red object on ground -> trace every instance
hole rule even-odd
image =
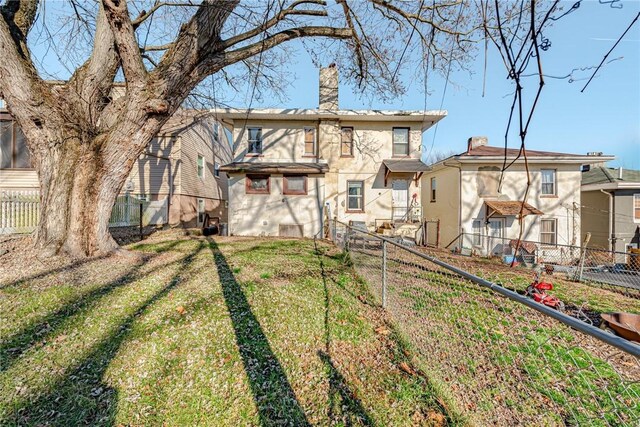
[[[560,311],[564,310],[564,303],[556,297],[549,294],[546,291],[554,289],[552,283],[543,282],[539,282],[537,274],[536,277],[532,283],[528,286],[526,291],[526,295],[532,298],[537,302],[556,309]]]

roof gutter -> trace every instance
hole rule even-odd
[[[581,187],[581,191],[588,191],[607,190],[630,189],[636,189],[640,188],[640,182],[610,182],[608,183],[599,183],[583,185]]]

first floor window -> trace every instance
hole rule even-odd
[[[289,175],[283,177],[283,194],[288,195],[307,195],[307,176],[293,176]]]
[[[25,136],[13,119],[8,121],[0,121],[0,168],[5,169],[27,169],[32,167],[31,164],[30,154],[25,143]]]
[[[262,154],[262,128],[248,128],[248,154]]]
[[[482,226],[483,221],[481,220],[474,220],[472,224],[472,228],[473,238],[472,237],[473,242],[472,242],[474,246],[482,246],[482,232],[483,224]]]
[[[198,155],[197,158],[197,173],[199,178],[203,179],[204,177],[204,157],[200,155]]]
[[[552,169],[542,169],[541,172],[541,195],[556,195],[556,171]]]
[[[315,128],[311,127],[304,127],[304,154],[308,156],[313,156],[316,152],[316,143],[315,141],[316,137]]]
[[[246,175],[246,194],[270,194],[270,179],[268,175]]]
[[[557,241],[557,223],[556,219],[541,219],[540,239],[542,244],[551,245],[556,245]]]
[[[341,156],[345,156],[348,157],[353,156],[353,135],[354,129],[351,127],[342,127],[341,130]]]
[[[205,200],[203,199],[197,199],[198,219],[198,224],[202,224],[204,223],[205,211]]]
[[[633,212],[634,222],[640,222],[640,193],[637,193],[633,195]]]
[[[364,211],[364,185],[363,181],[348,181],[347,186],[347,211]]]
[[[393,134],[392,138],[393,148],[393,156],[403,157],[409,155],[409,128],[393,128]]]

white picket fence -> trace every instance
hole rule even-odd
[[[35,230],[39,221],[40,209],[39,191],[10,191],[2,190],[0,194],[0,234],[14,234],[29,233]],[[118,197],[113,209],[109,222],[109,227],[136,226],[140,224],[140,203],[143,211],[142,225],[160,225],[168,223],[168,198],[151,202],[139,199],[130,195],[123,195]]]
[[[160,225],[168,223],[168,198],[151,202],[139,199],[130,195],[120,195],[117,199],[112,210],[109,225],[111,227],[136,226],[140,224],[140,207],[142,204],[142,222],[143,226],[152,225]]]
[[[4,190],[0,192],[0,234],[6,234],[29,233],[35,230],[38,223],[40,211],[39,191],[8,191]]]

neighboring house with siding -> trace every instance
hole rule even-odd
[[[441,245],[449,245],[462,233],[466,234],[461,246],[483,254],[501,253],[507,241],[501,239],[518,239],[520,232],[520,223],[523,228],[522,238],[551,246],[558,244],[579,245],[581,241],[580,197],[581,165],[604,163],[614,157],[598,155],[594,156],[527,150],[527,155],[531,184],[520,222],[521,206],[525,196],[527,176],[523,157],[517,158],[519,150],[506,149],[506,163],[512,163],[503,174],[502,167],[505,162],[505,148],[488,146],[486,137],[475,137],[469,139],[466,151],[437,162],[423,175],[422,196],[425,220],[440,220]]]
[[[164,202],[169,215],[164,220],[170,224],[191,227],[200,226],[205,213],[226,223],[227,177],[219,171],[220,165],[228,163],[231,159],[231,146],[226,134],[216,120],[209,113],[187,110],[177,112],[165,125],[158,136],[152,140],[145,152],[138,158],[122,190],[123,195],[153,202]],[[0,109],[0,191],[39,191],[37,172],[31,167],[30,158],[22,133],[14,120],[6,109]]]
[[[583,232],[590,232],[592,236],[590,246],[599,247],[619,252],[625,252],[630,248],[640,248],[640,171],[620,168],[610,168],[602,166],[588,168],[582,174],[581,190],[582,204],[582,224]]]
[[[338,109],[338,70],[332,66],[320,70],[320,101],[318,109],[257,109],[245,110],[225,109],[216,112],[223,123],[233,133],[234,161],[221,169],[229,174],[229,232],[236,235],[297,236],[312,237],[321,231],[324,218],[329,217],[345,222],[353,221],[364,222],[372,231],[381,223],[409,223],[422,220],[419,210],[420,176],[428,167],[420,161],[422,133],[447,115],[441,111],[416,111],[342,110]]]

